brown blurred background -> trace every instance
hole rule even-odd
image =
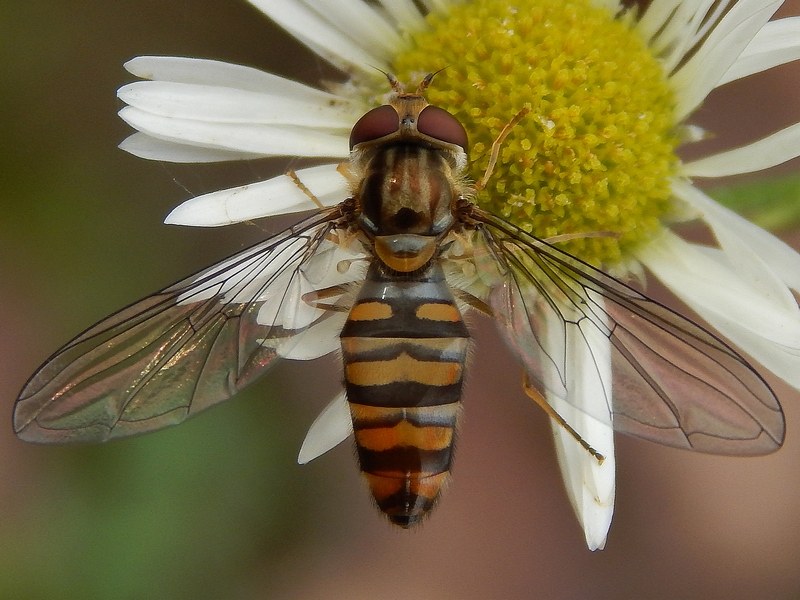
[[[307,427],[338,386],[337,366],[324,362],[284,365],[237,399],[175,429],[97,447],[39,447],[18,442],[7,425],[0,432],[0,598],[205,598],[523,599],[800,598],[800,394],[779,386],[788,422],[787,444],[779,453],[759,459],[736,459],[694,455],[619,436],[617,511],[606,551],[589,553],[562,488],[546,419],[520,392],[518,371],[487,323],[479,323],[453,482],[432,518],[417,531],[394,531],[371,506],[347,444],[304,468],[294,462]],[[163,226],[162,217],[183,199],[225,185],[267,177],[286,169],[287,161],[190,168],[142,161],[115,148],[130,131],[116,116],[115,89],[131,80],[121,63],[139,54],[200,56],[247,64],[311,82],[334,73],[244,2],[87,1],[75,3],[35,0],[0,7],[3,175],[0,238],[2,346],[0,397],[7,424],[18,388],[47,355],[86,326],[123,305],[265,236],[252,224],[207,231]],[[716,132],[715,145],[734,146],[800,120],[800,66],[794,64],[715,92],[695,120]],[[800,0],[790,0],[780,14],[800,15]],[[782,231],[781,236],[800,248],[798,232]],[[798,171],[797,161],[774,172]],[[272,232],[280,227],[272,222],[258,225]]]

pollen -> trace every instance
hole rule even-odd
[[[589,0],[473,0],[427,16],[427,28],[409,34],[407,48],[395,56],[392,67],[397,78],[412,87],[427,74],[444,68],[425,93],[429,101],[455,114],[469,133],[469,177],[476,181],[485,175],[492,145],[500,132],[520,111],[528,111],[506,138],[488,184],[475,199],[480,206],[540,238],[582,233],[558,246],[595,265],[611,266],[625,260],[636,246],[651,238],[671,209],[670,178],[677,170],[678,131],[673,113],[674,99],[665,71],[634,28],[634,14],[617,15]]]

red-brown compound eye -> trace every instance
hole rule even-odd
[[[399,116],[393,107],[389,105],[383,105],[369,111],[358,120],[351,131],[349,143],[351,151],[355,145],[382,138],[399,130]]]
[[[418,119],[417,126],[417,130],[421,133],[430,137],[450,144],[454,144],[460,147],[466,151],[468,143],[467,133],[461,123],[455,117],[445,110],[437,106],[429,105],[421,111]]]

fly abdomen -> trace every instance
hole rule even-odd
[[[457,402],[443,405],[412,408],[374,407],[350,403],[360,464],[377,504],[393,523],[405,527],[415,524],[432,508],[442,487],[449,477],[456,421],[461,404]]]
[[[377,261],[372,266],[341,335],[345,372],[345,382],[361,467],[378,505],[393,523],[406,527],[418,522],[433,505],[449,473],[469,335],[444,279],[441,267],[435,262],[417,273],[400,275],[390,272]]]

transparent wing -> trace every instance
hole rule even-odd
[[[263,373],[277,356],[286,354],[299,333],[325,323],[336,314],[303,300],[306,293],[358,277],[357,269],[336,269],[344,250],[331,240],[340,212],[335,208],[320,213],[282,233],[113,314],[75,338],[46,361],[25,385],[14,407],[14,429],[25,440],[48,443],[93,442],[145,432],[176,423],[230,397]]]
[[[556,407],[563,401],[617,430],[667,445],[720,454],[763,454],[779,448],[784,436],[784,418],[780,405],[769,386],[739,353],[711,332],[607,274],[477,208],[470,217],[484,224],[476,231],[476,244],[484,249],[476,254],[486,257],[476,270],[482,273],[486,296],[503,334],[523,362],[528,383]],[[587,351],[593,359],[589,378],[573,372],[570,356]],[[577,394],[569,387],[586,380],[594,381],[592,394],[598,396],[586,402],[586,389]]]

